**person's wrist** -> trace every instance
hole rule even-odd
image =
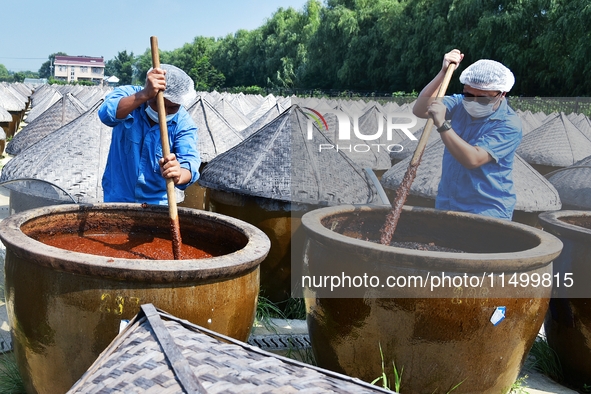
[[[447,131],[451,129],[452,127],[451,123],[447,120],[437,127],[437,132],[442,133]]]
[[[140,91],[136,93],[136,98],[141,102],[147,102],[150,98],[149,94],[148,93],[145,88]]]

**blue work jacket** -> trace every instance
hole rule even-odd
[[[522,129],[520,117],[508,106],[506,98],[502,100],[498,109],[492,114],[486,117],[473,119],[464,108],[462,103],[463,95],[458,94],[450,96],[446,96],[443,101],[447,108],[446,118],[451,121],[453,130],[464,140],[471,145],[480,147],[486,151],[492,156],[493,160],[475,169],[467,169],[454,158],[446,148],[444,152],[442,163],[442,176],[439,184],[435,208],[440,209],[474,213],[511,220],[516,202],[516,195],[514,189],[512,174],[515,152],[522,138]]]
[[[102,181],[105,202],[130,202],[167,205],[166,181],[160,171],[159,160],[163,157],[159,125],[151,125],[145,110],[147,103],[143,104],[137,108],[124,119],[116,119],[116,112],[120,100],[142,90],[141,86],[123,86],[115,89],[107,95],[98,112],[100,120],[108,126],[113,127],[111,143],[104,175]],[[191,172],[191,182],[176,187],[183,190],[199,178],[200,157],[197,147],[197,127],[185,109],[181,106],[175,116],[167,122],[170,150],[175,155],[181,166]]]

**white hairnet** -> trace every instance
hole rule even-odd
[[[494,60],[482,59],[468,66],[460,75],[460,82],[479,90],[509,92],[515,82],[514,74],[506,67],[502,64]]]
[[[181,69],[175,66],[167,64],[161,64],[160,68],[166,71],[166,88],[163,92],[163,97],[176,104],[179,104],[187,107],[192,104],[197,96],[194,86],[193,80]],[[153,69],[151,68],[148,72]]]

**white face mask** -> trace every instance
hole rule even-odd
[[[469,101],[464,98],[462,102],[466,111],[474,118],[481,118],[486,117],[490,115],[495,112],[494,106],[498,103],[495,101],[486,105],[482,105],[476,101]]]
[[[155,123],[159,123],[158,112],[153,109],[152,109],[150,105],[146,105],[146,110],[145,110],[147,114]],[[166,120],[167,124],[170,120],[172,120],[176,114],[166,115]]]

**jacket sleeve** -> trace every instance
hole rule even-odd
[[[133,117],[130,113],[126,118],[120,119],[115,118],[119,102],[122,98],[130,96],[141,90],[143,87],[135,86],[123,86],[116,88],[106,96],[103,103],[98,110],[99,119],[106,125],[110,127],[113,127],[122,122],[125,122],[128,127],[133,123]]]
[[[198,129],[189,114],[183,109],[181,110],[176,137],[174,143],[174,147],[171,147],[171,151],[175,154],[182,168],[188,169],[191,173],[191,181],[184,185],[178,185],[177,188],[184,189],[195,182],[199,177],[199,169],[201,162],[200,155],[198,149]]]

